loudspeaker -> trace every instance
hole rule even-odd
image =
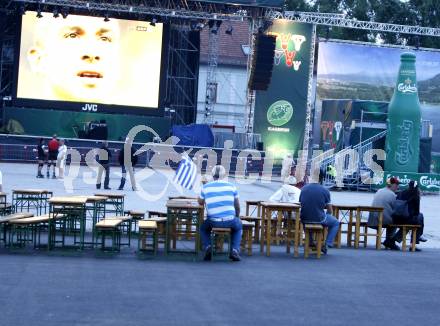
[[[262,142],[257,142],[256,145],[256,149],[259,151],[263,151],[264,145],[264,143]]]
[[[257,34],[254,45],[254,53],[251,64],[251,71],[248,88],[252,90],[267,90],[271,79],[274,61],[275,48],[276,42],[276,37],[272,35]]]

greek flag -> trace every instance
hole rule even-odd
[[[178,184],[183,187],[190,190],[192,189],[197,175],[197,168],[195,163],[186,155],[185,155],[180,162],[173,181],[174,183]]]

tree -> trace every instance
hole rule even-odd
[[[413,26],[435,27],[440,28],[440,0],[411,0],[407,1],[395,0],[317,0],[313,1],[309,0],[288,0],[287,5],[287,10],[306,11],[343,14],[348,18],[364,21],[370,21]],[[376,42],[377,38],[383,39],[386,44],[396,44],[400,45],[404,44],[435,48],[440,48],[440,37],[418,37],[414,35],[401,35],[394,33],[387,33],[335,27],[331,28],[324,26],[317,26],[318,36],[324,38],[330,38],[368,42]]]

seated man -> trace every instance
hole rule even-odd
[[[396,198],[396,194],[395,194],[399,187],[399,179],[392,177],[387,179],[387,183],[386,187],[378,190],[375,194],[373,198],[372,206],[379,207],[383,207],[383,216],[382,227],[386,227],[386,238],[383,244],[386,248],[393,250],[397,250],[401,249],[397,246],[393,237],[396,231],[395,227],[390,227],[387,225],[393,224],[393,220],[392,215]],[[371,212],[369,216],[368,223],[368,227],[373,228],[378,228],[378,222],[379,214],[375,212]]]
[[[324,187],[317,183],[311,183],[304,186],[301,191],[299,200],[301,204],[301,208],[300,217],[303,224],[310,223],[317,223],[329,228],[326,242],[321,250],[325,255],[327,252],[327,247],[331,248],[332,247],[339,228],[339,222],[332,214],[332,206],[330,203],[330,192]],[[324,209],[328,209],[325,214]],[[318,181],[321,183],[322,179]]]
[[[210,243],[211,230],[213,227],[226,228],[231,228],[231,235],[232,249],[229,256],[232,261],[240,261],[239,253],[242,234],[242,224],[239,218],[240,208],[237,190],[234,185],[224,180],[226,173],[223,166],[217,165],[212,170],[213,181],[203,184],[198,202],[202,205],[206,204],[207,214],[207,218],[201,226],[201,238],[203,246],[205,250],[205,255],[204,260],[211,260],[212,254],[212,250]]]
[[[296,187],[297,181],[295,177],[293,176],[289,176],[284,180],[285,184],[281,186],[281,188],[274,193],[269,199],[269,201],[275,202],[294,203],[298,203],[301,191],[300,189]]]

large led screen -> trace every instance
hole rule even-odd
[[[36,12],[27,12],[22,19],[17,86],[17,100],[27,99],[63,102],[68,104],[75,103],[84,110],[92,108],[95,112],[97,106],[90,103],[139,108],[158,108],[161,79],[163,24],[116,19],[105,20],[100,17],[69,15],[65,18],[54,18],[51,13],[43,13],[43,17],[37,18]]]

